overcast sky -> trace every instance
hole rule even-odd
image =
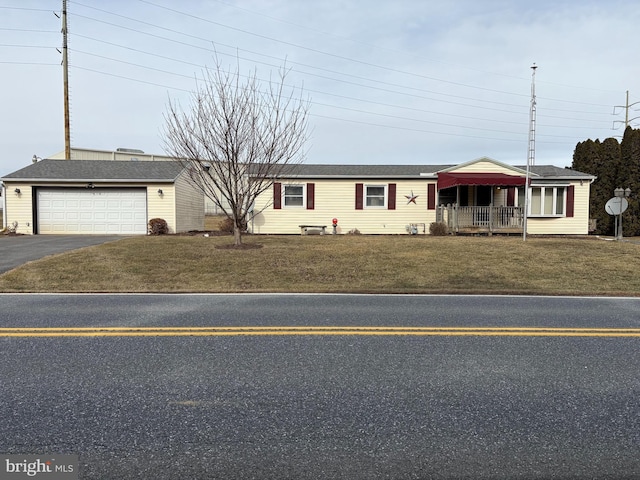
[[[390,164],[456,164],[487,156],[508,164],[524,165],[527,161],[532,64],[536,63],[537,122],[535,163],[569,167],[577,141],[623,135],[624,112],[625,92],[630,90],[630,119],[640,115],[640,63],[637,58],[637,27],[640,23],[638,0],[526,0],[180,0],[68,0],[68,10],[72,146],[95,149],[135,148],[162,155],[164,116],[169,98],[186,106],[203,68],[214,66],[214,51],[224,65],[233,65],[238,56],[243,73],[257,67],[258,77],[266,80],[286,61],[291,70],[286,82],[302,87],[311,101],[306,163]],[[0,176],[28,165],[34,154],[44,158],[64,150],[63,96],[60,33],[62,0],[0,0],[0,67],[1,125]],[[640,118],[630,123],[640,127]]]

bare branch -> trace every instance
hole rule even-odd
[[[257,197],[269,188],[287,166],[301,162],[304,155],[304,146],[307,139],[307,122],[309,102],[302,99],[302,89],[292,89],[284,83],[289,72],[283,65],[276,81],[272,77],[264,89],[258,80],[256,70],[243,80],[238,64],[234,70],[225,70],[216,58],[215,70],[205,70],[203,82],[196,84],[196,90],[192,93],[190,109],[185,112],[179,103],[169,102],[165,118],[164,141],[165,151],[171,156],[183,162],[188,168],[190,181],[219,207],[234,223],[234,236],[236,244],[241,244],[241,235]]]

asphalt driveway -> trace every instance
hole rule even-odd
[[[0,235],[0,274],[8,271],[30,261],[36,260],[47,256],[94,245],[97,245],[125,238],[124,236],[110,235],[24,235],[10,236]]]

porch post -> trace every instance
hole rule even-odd
[[[493,201],[489,206],[489,236],[491,236],[493,232],[493,224],[494,220],[493,209]],[[493,197],[493,193],[492,191],[492,195]]]

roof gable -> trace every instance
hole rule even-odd
[[[522,176],[526,175],[526,171],[514,166],[506,164],[485,156],[474,160],[450,167],[439,171],[438,173],[500,173],[510,175]]]

